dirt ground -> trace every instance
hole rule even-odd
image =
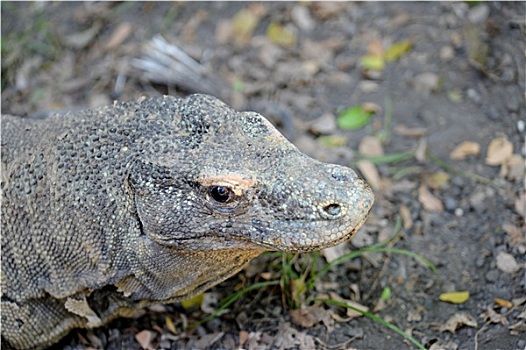
[[[315,280],[313,286],[291,301],[285,285],[253,289],[231,305],[226,312],[196,327],[185,326],[204,319],[224,297],[260,282],[280,280],[283,256],[275,253],[264,254],[247,266],[244,271],[207,292],[203,302],[188,306],[167,305],[150,308],[130,319],[118,319],[103,329],[73,331],[56,349],[181,349],[185,348],[232,349],[412,349],[417,347],[383,325],[367,317],[355,317],[343,308],[311,300],[326,296],[347,303],[352,300],[405,331],[429,349],[526,349],[526,244],[524,171],[526,115],[525,92],[525,68],[526,2],[360,3],[130,2],[2,2],[2,112],[24,116],[110,104],[114,99],[129,100],[160,94],[184,95],[203,91],[220,97],[238,109],[256,110],[269,118],[298,147],[315,158],[354,167],[373,185],[377,200],[366,225],[351,242],[323,254],[312,264],[316,272],[336,256],[384,241],[397,233],[388,246],[422,255],[438,268],[435,272],[414,257],[396,253],[372,252],[343,262]],[[153,71],[153,63],[160,63],[151,40],[158,35],[185,52],[199,64],[179,65],[174,58]],[[336,122],[351,106],[376,113],[360,128],[345,131]],[[313,256],[292,257],[296,286]],[[444,293],[469,291],[469,297],[456,303],[439,300]]]

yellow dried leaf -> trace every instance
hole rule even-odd
[[[252,11],[246,9],[242,9],[236,14],[232,20],[231,25],[231,37],[237,45],[243,45],[247,43],[251,37],[253,32],[259,21],[259,16]]]
[[[297,39],[295,34],[286,28],[282,25],[278,23],[273,22],[268,26],[267,31],[267,38],[272,42],[280,46],[285,47],[290,47],[295,45]]]
[[[464,303],[468,300],[470,295],[469,291],[459,291],[455,292],[443,293],[439,296],[439,300],[455,304],[460,304]]]
[[[165,319],[165,323],[167,328],[172,334],[177,335],[178,333],[174,323],[170,317],[168,316],[166,316]]]
[[[495,298],[494,300],[496,304],[500,306],[500,307],[511,308],[513,307],[513,303],[510,301],[498,298]]]
[[[461,143],[450,153],[450,159],[457,160],[462,160],[468,157],[469,156],[477,156],[480,152],[480,146],[478,143],[470,141],[465,141]]]
[[[419,187],[418,200],[422,205],[426,211],[439,213],[445,211],[442,202],[427,189],[426,186],[423,185]]]
[[[449,180],[450,176],[449,174],[443,171],[437,171],[432,174],[426,179],[426,183],[430,188],[434,189],[438,189],[442,188],[446,185]]]
[[[398,59],[409,51],[412,47],[412,43],[409,41],[402,41],[392,44],[385,52],[385,58],[387,62],[394,61],[398,60]]]
[[[500,136],[493,139],[489,144],[486,159],[485,161],[487,165],[494,166],[503,164],[513,153],[513,147],[512,143],[508,140],[506,136]]]
[[[199,308],[203,302],[204,298],[204,293],[201,293],[189,299],[188,299],[181,301],[181,305],[184,309],[188,310],[189,309]]]
[[[385,65],[385,61],[383,57],[371,55],[365,55],[367,56],[362,56],[360,60],[360,64],[363,68],[378,71],[384,70],[383,69]]]

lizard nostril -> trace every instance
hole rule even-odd
[[[338,216],[341,212],[341,207],[340,205],[335,203],[331,203],[331,204],[324,206],[323,209],[326,213],[333,217],[334,217]]]

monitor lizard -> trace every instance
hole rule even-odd
[[[349,168],[320,162],[303,154],[258,113],[238,112],[214,97],[198,94],[182,99],[168,96],[142,99],[136,102],[116,102],[111,106],[36,119],[2,115],[1,196],[2,289],[1,294],[2,345],[19,349],[42,348],[57,342],[72,329],[97,327],[152,303],[177,301],[191,297],[230,277],[263,251],[308,252],[330,247],[349,239],[364,222],[374,201],[372,189]]]

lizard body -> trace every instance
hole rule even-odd
[[[228,278],[265,250],[304,252],[322,249],[349,239],[365,220],[374,200],[370,188],[349,168],[319,162],[301,153],[261,116],[252,112],[237,112],[215,98],[204,95],[192,95],[185,99],[169,97],[151,98],[136,102],[116,102],[113,106],[49,117],[41,120],[2,116],[2,219],[2,344],[19,349],[41,348],[55,343],[73,328],[97,327],[114,318],[154,302],[169,302],[188,298]]]

